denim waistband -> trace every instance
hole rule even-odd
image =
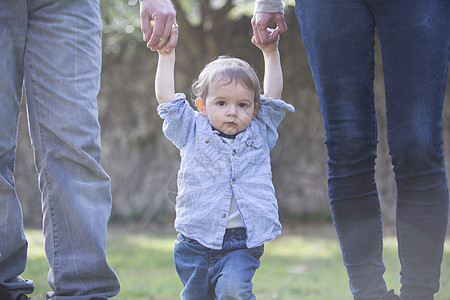
[[[243,249],[247,248],[246,241],[247,239],[246,228],[240,227],[239,228],[235,228],[227,229],[223,238],[222,249],[223,250],[227,251],[232,250]]]
[[[232,228],[226,229],[226,231],[223,240],[224,238],[224,241],[229,239],[240,240],[244,240],[247,238],[246,229],[247,228],[242,227],[238,227],[236,228]]]
[[[222,249],[223,250],[229,250],[236,249],[247,248],[246,243],[247,236],[246,232],[246,228],[242,227],[237,227],[239,228],[234,228],[226,229],[226,231],[223,238]],[[178,240],[184,240],[188,242],[193,242],[201,244],[196,240],[187,237],[181,233],[179,233],[178,236]]]

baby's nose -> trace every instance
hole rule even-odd
[[[237,106],[231,105],[230,105],[227,112],[227,115],[236,115],[237,110],[236,107]]]

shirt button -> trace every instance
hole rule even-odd
[[[232,179],[232,184],[234,184],[235,183],[235,179]]]
[[[209,144],[210,140],[207,138],[206,140],[205,138],[205,143],[208,144]]]
[[[233,157],[234,156],[237,154],[236,150],[233,150],[232,153]]]
[[[226,213],[222,213],[221,217],[224,218],[226,217]]]

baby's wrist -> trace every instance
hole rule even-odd
[[[279,50],[277,46],[276,48],[272,49],[267,49],[263,50],[263,55],[267,57],[271,56],[275,56],[279,55]]]
[[[173,49],[169,51],[167,51],[164,47],[163,49],[157,50],[158,54],[161,56],[174,56],[175,54],[175,50]]]
[[[175,51],[173,50],[169,52],[163,52],[165,51],[159,52],[158,51],[159,58],[157,59],[161,62],[163,62],[166,64],[173,64],[175,61]]]

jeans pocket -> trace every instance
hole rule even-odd
[[[192,250],[199,251],[207,251],[208,249],[197,241],[197,240],[189,238],[185,236],[181,233],[179,233],[176,241],[175,242],[175,248],[188,248]]]

